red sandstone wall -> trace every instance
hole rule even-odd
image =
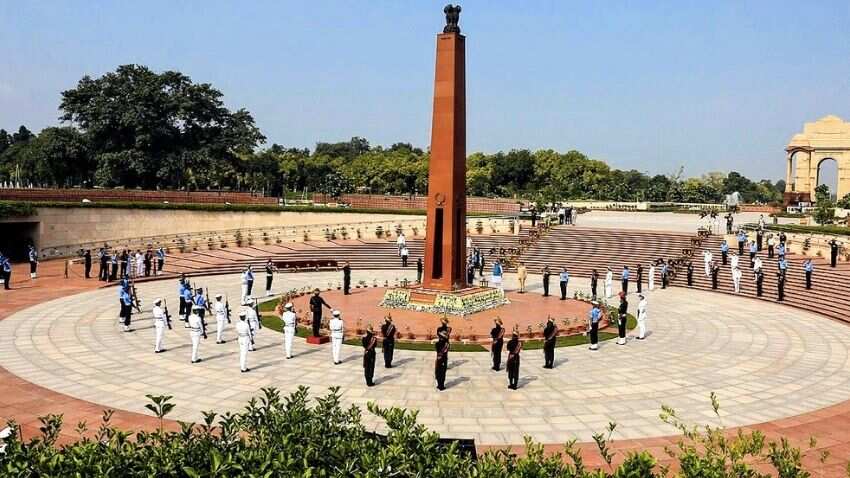
[[[352,207],[359,208],[404,209],[425,209],[427,197],[417,196],[413,198],[406,196],[396,196],[353,194],[345,194],[336,199],[332,199],[322,194],[314,194],[313,199],[316,203],[338,202],[348,204]],[[495,199],[476,197],[467,197],[467,211],[506,214],[515,214],[520,212],[520,204],[517,200],[505,199]]]
[[[277,198],[256,196],[249,193],[195,191],[191,192],[169,191],[92,189],[0,189],[0,200],[58,201],[67,202],[79,202],[86,198],[92,201],[123,201],[146,202],[195,203],[213,203],[220,204],[226,202],[234,204],[277,204]]]

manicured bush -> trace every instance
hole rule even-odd
[[[80,439],[68,445],[56,445],[62,426],[62,416],[54,415],[41,418],[40,435],[26,441],[20,439],[18,425],[10,422],[13,432],[0,456],[0,475],[19,477],[149,477],[160,476],[187,477],[385,477],[506,478],[510,477],[617,478],[652,478],[669,475],[669,466],[657,466],[656,459],[645,451],[629,452],[617,466],[611,438],[617,424],[610,424],[606,432],[593,436],[605,466],[599,469],[588,469],[575,442],[568,442],[560,453],[546,454],[542,446],[526,438],[525,453],[522,457],[505,450],[489,451],[477,457],[461,449],[456,442],[440,440],[440,436],[417,423],[417,412],[368,404],[368,410],[385,421],[385,433],[375,434],[362,425],[362,412],[357,406],[342,407],[338,388],[332,388],[326,396],[310,400],[307,389],[302,387],[286,398],[274,389],[263,389],[261,397],[251,399],[242,412],[222,414],[204,412],[201,424],[179,423],[179,427],[165,427],[163,421],[175,406],[167,396],[147,396],[152,402],[146,406],[161,420],[158,430],[128,434],[110,425],[112,412],[105,412],[99,428],[91,434],[83,422],[76,427]],[[770,464],[781,478],[807,478],[811,475],[801,468],[802,453],[784,440],[767,443],[761,432],[729,434],[721,428],[705,427],[705,431],[681,422],[672,409],[664,408],[662,420],[677,427],[684,436],[678,446],[667,451],[679,470],[675,476],[690,478],[769,477],[755,466]],[[711,397],[717,414],[716,397]]]
[[[10,218],[25,217],[37,215],[37,210],[32,204],[27,202],[7,201],[0,201],[0,219]]]

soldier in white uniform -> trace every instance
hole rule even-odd
[[[293,311],[293,303],[287,303],[284,308],[286,308],[281,317],[283,324],[285,353],[287,359],[292,358],[292,345],[296,330],[297,317]]]
[[[735,293],[740,293],[740,286],[742,275],[740,268],[736,267],[732,269],[732,277],[734,289]]]
[[[648,289],[651,291],[655,290],[654,289],[655,273],[655,265],[651,263],[649,268],[648,275]]]
[[[344,323],[341,318],[341,314],[339,310],[334,310],[332,313],[332,318],[329,323],[329,327],[331,335],[332,347],[332,355],[334,364],[336,365],[341,363],[340,356],[344,333]]]
[[[166,351],[163,347],[163,341],[167,320],[164,312],[161,307],[162,299],[157,298],[154,302],[152,312],[154,320],[155,334],[155,353],[160,353]]]
[[[613,291],[612,293],[613,288],[612,286],[613,278],[613,274],[610,267],[608,267],[605,277],[605,294],[606,298],[612,297]]]
[[[703,252],[704,267],[704,271],[707,278],[708,277],[710,276],[711,263],[713,259],[712,253],[707,249]]]
[[[762,261],[760,257],[756,257],[753,263],[753,270],[754,274],[756,274],[762,269],[763,265]]]
[[[260,328],[260,321],[258,316],[256,312],[253,307],[251,307],[249,301],[242,304],[244,305],[243,310],[246,314],[248,324],[251,328],[252,336],[256,338],[257,335]],[[254,351],[254,344],[250,344],[249,350]]]
[[[246,268],[241,274],[241,302],[243,306],[247,299],[248,295],[248,269]]]
[[[223,339],[223,332],[226,325],[227,318],[227,309],[224,302],[222,300],[222,294],[216,294],[214,303],[213,304],[213,309],[216,319],[216,344],[222,344],[226,342]]]
[[[644,295],[640,294],[639,297],[639,301],[637,311],[638,312],[637,319],[638,331],[638,335],[637,339],[641,340],[645,339],[646,331],[647,309],[647,301]]]
[[[201,317],[198,313],[203,307],[196,305],[192,307],[192,312],[189,316],[188,321],[192,346],[192,357],[191,361],[193,364],[201,361],[198,355],[203,325]]]
[[[247,315],[244,310],[239,313],[239,320],[235,326],[239,348],[240,371],[244,373],[250,370],[247,366],[247,359],[249,350],[253,339],[250,326],[247,321]]]
[[[732,271],[733,271],[738,268],[739,260],[739,256],[735,253],[733,252],[730,256],[730,267]]]

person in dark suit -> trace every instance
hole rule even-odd
[[[438,338],[435,347],[436,354],[435,365],[435,377],[438,391],[445,390],[445,383],[448,361],[449,342],[448,337],[448,332],[444,330],[438,333]]]
[[[325,307],[329,309],[333,308],[320,296],[320,292],[318,288],[314,289],[314,295],[310,298],[309,303],[312,314],[312,332],[314,337],[319,337],[322,317],[322,308]]]
[[[642,264],[638,264],[637,266],[636,275],[636,287],[637,293],[641,293],[642,292],[643,270]]]
[[[544,334],[544,364],[543,368],[552,369],[554,368],[554,355],[558,332],[554,319],[550,316],[545,327],[543,332]]]
[[[84,264],[85,278],[89,280],[92,266],[92,262],[91,251],[88,249],[86,249],[83,255],[84,259]]]
[[[343,273],[343,291],[344,295],[350,295],[351,277],[351,268],[349,262],[346,262],[342,269]]]
[[[381,331],[383,338],[382,347],[385,365],[385,368],[392,368],[392,364],[395,340],[397,332],[396,328],[392,321],[392,316],[386,315],[384,324],[381,327]]]
[[[551,272],[548,265],[545,265],[542,271],[543,289],[544,290],[543,294],[544,298],[549,296],[549,287]]]
[[[491,344],[492,370],[497,371],[501,370],[500,369],[502,349],[503,347],[505,330],[501,319],[497,317],[494,321],[494,326],[491,330],[490,335],[492,340]]]
[[[374,334],[373,327],[369,325],[363,338],[362,339],[362,345],[364,349],[363,361],[364,373],[366,384],[370,387],[374,385],[373,381],[376,359],[376,351],[377,339]]]
[[[508,374],[508,379],[509,383],[508,388],[515,391],[518,387],[518,382],[520,363],[520,353],[522,349],[522,343],[519,339],[519,335],[518,328],[515,326],[513,330],[511,339],[508,341],[507,345],[508,357],[506,366]]]

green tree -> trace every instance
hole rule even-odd
[[[816,208],[814,214],[814,218],[817,223],[821,225],[832,223],[834,218],[835,210],[835,205],[831,199],[829,187],[825,184],[821,184],[815,188],[816,202]]]
[[[196,84],[187,76],[175,71],[156,73],[144,66],[123,65],[99,78],[83,77],[75,88],[62,92],[61,119],[79,127],[86,135],[90,152],[97,161],[96,181],[100,184],[152,188],[160,186],[209,186],[223,179],[213,168],[239,168],[240,153],[249,153],[266,139],[255,126],[252,116],[245,109],[232,112],[223,106],[222,93],[206,83]]]

